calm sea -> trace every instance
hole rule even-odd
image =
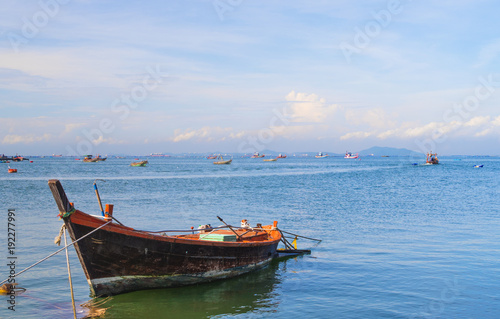
[[[97,178],[103,203],[115,204],[115,217],[133,228],[146,230],[185,229],[202,224],[220,225],[217,216],[234,225],[245,217],[252,224],[269,224],[277,220],[281,229],[322,240],[318,246],[308,240],[299,240],[299,248],[311,248],[313,254],[274,263],[262,270],[233,279],[189,287],[143,291],[125,294],[102,300],[91,300],[86,280],[73,248],[69,249],[75,295],[80,319],[89,311],[107,310],[103,318],[474,318],[498,318],[500,314],[500,157],[442,157],[440,166],[411,165],[424,158],[369,157],[357,160],[330,157],[326,158],[289,158],[267,163],[260,159],[234,158],[232,165],[218,166],[203,158],[150,158],[148,167],[129,167],[134,158],[118,159],[112,158],[100,163],[85,163],[68,158],[32,158],[33,162],[11,163],[18,170],[18,174],[7,174],[7,164],[0,164],[0,190],[1,206],[0,259],[1,281],[9,275],[7,237],[8,209],[15,209],[16,268],[18,272],[60,248],[53,243],[62,224],[47,182],[51,177],[60,179],[70,200],[82,211],[98,215],[99,211],[92,184]],[[16,280],[28,291],[16,297],[14,311],[8,309],[8,298],[0,295],[0,318],[72,318],[71,302],[65,256],[63,251],[20,276]],[[89,308],[79,305],[90,302],[95,305]]]

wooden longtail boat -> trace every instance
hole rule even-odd
[[[230,164],[231,164],[232,160],[233,159],[228,160],[224,160],[222,156],[218,156],[220,157],[220,160],[218,161],[213,162],[213,164],[219,165]]]
[[[96,157],[92,157],[92,155],[86,155],[84,159],[83,158],[83,162],[95,162],[104,161],[108,158],[103,158],[98,155]]]
[[[240,228],[230,227],[204,228],[197,232],[190,232],[186,235],[168,235],[138,230],[113,222],[111,212],[103,217],[92,216],[74,208],[68,200],[60,182],[56,180],[49,180],[49,185],[63,220],[73,242],[77,241],[74,246],[93,295],[114,295],[127,292],[146,289],[182,286],[212,281],[237,276],[264,267],[274,258],[278,258],[284,251],[278,251],[277,247],[282,237],[281,231],[277,229],[277,221],[270,225],[250,228],[246,222]]]
[[[277,161],[278,158],[273,158],[271,159],[263,159],[263,161],[268,162],[272,162]]]
[[[143,167],[147,165],[148,163],[148,161],[147,160],[143,160],[143,161],[136,162],[132,162],[130,165],[130,166],[137,167]]]

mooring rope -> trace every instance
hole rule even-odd
[[[8,281],[10,278],[19,276],[19,275],[46,260],[52,257],[62,251],[68,247],[73,245],[82,239],[83,239],[88,236],[107,225],[112,222],[110,221],[109,221],[85,235],[81,237],[77,240],[71,243],[51,254],[42,259],[41,260],[26,268],[14,275],[8,278],[1,282],[0,281],[0,285]]]
[[[60,246],[62,236],[66,227],[65,223],[63,223],[60,229],[58,236],[55,237],[54,242],[57,246]]]
[[[279,232],[280,230],[283,234],[284,233],[298,237],[311,240],[319,242],[323,241],[321,240],[312,238],[299,235],[285,231],[280,229]]]

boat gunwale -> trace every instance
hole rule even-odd
[[[271,239],[256,241],[245,241],[229,242],[219,241],[201,240],[198,238],[183,238],[175,236],[167,236],[154,234],[146,231],[136,230],[130,227],[111,223],[100,229],[104,231],[112,232],[134,237],[152,240],[193,245],[217,246],[232,247],[241,247],[264,246],[268,246],[280,241],[282,237],[280,232],[275,229],[264,230]],[[77,209],[73,214],[66,218],[66,222],[91,228],[98,228],[107,222],[106,220],[92,216]],[[77,241],[77,238],[72,239]]]

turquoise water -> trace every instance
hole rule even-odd
[[[500,312],[500,178],[500,157],[443,158],[438,166],[412,165],[416,158],[363,158],[357,161],[331,157],[322,159],[308,158],[289,158],[266,163],[260,159],[236,158],[227,166],[213,165],[210,160],[187,158],[150,158],[148,167],[129,167],[133,158],[123,159],[112,158],[100,163],[84,163],[67,158],[34,158],[33,162],[11,163],[11,167],[18,168],[18,174],[7,174],[7,164],[0,164],[1,223],[4,230],[0,234],[1,281],[8,276],[7,221],[8,208],[16,209],[16,272],[59,249],[53,242],[61,226],[56,205],[47,184],[48,179],[60,178],[70,200],[82,211],[98,215],[99,211],[92,184],[97,177],[107,182],[97,182],[103,202],[115,205],[115,217],[132,228],[152,230],[184,229],[203,224],[219,225],[217,214],[233,225],[245,217],[252,224],[269,224],[276,219],[284,230],[323,240],[317,247],[311,241],[299,240],[299,248],[311,248],[313,254],[273,263],[265,269],[233,279],[189,287],[134,292],[102,300],[94,311],[106,308],[105,318],[288,318],[296,316],[315,318],[496,318]],[[0,318],[73,318],[65,258],[62,252],[18,277],[17,282],[28,291],[16,297],[15,312],[8,310],[7,296],[0,296]],[[91,300],[87,283],[73,249],[70,254],[76,303],[80,305]],[[79,318],[90,308],[78,306]],[[483,164],[484,168],[472,168],[477,164]]]

